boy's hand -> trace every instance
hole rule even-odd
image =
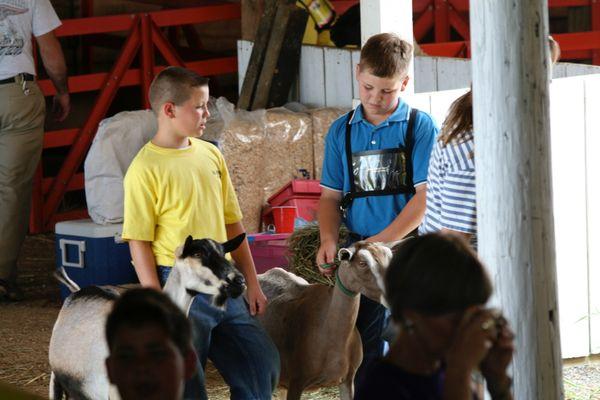
[[[327,276],[332,276],[335,270],[336,269],[329,266],[334,263],[337,252],[337,243],[330,241],[325,241],[327,242],[322,242],[317,254],[316,261],[318,267],[321,274]],[[330,267],[328,268],[322,268],[322,266]]]
[[[264,313],[266,309],[268,301],[261,288],[258,283],[248,284],[246,293],[247,299],[249,306],[250,313],[252,316],[259,315]]]

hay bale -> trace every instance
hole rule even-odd
[[[299,169],[305,169],[313,176],[313,150],[312,125],[310,116],[303,113],[296,113],[283,108],[266,110],[266,140],[264,144],[265,166],[263,178],[264,202],[279,189],[293,179],[300,176]]]
[[[314,165],[314,176],[316,180],[321,178],[322,165],[324,156],[325,139],[330,127],[332,123],[347,111],[339,108],[320,108],[308,111],[311,117],[313,133]]]
[[[233,110],[233,105],[221,103],[219,109],[224,122],[224,128],[220,135],[222,152],[228,166],[232,182],[235,189],[243,216],[242,221],[247,232],[260,232],[261,216],[261,211],[264,203],[263,182],[262,172],[265,167],[264,145],[266,136],[265,125],[265,110],[253,111]]]
[[[330,286],[334,286],[334,279],[324,276],[320,273],[316,264],[316,256],[320,245],[319,228],[317,224],[310,224],[302,228],[295,230],[288,239],[289,251],[289,265],[290,271],[312,283],[324,284]],[[339,235],[338,248],[347,241],[349,232],[345,226],[342,226]],[[336,259],[336,264],[339,264]]]

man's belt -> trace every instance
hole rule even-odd
[[[33,75],[26,73],[21,73],[23,74],[18,74],[10,78],[0,80],[0,84],[19,83],[19,79],[21,76],[24,81],[34,81],[35,77]]]

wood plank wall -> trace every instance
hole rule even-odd
[[[302,49],[300,70],[298,82],[297,98],[290,99],[307,105],[322,106],[351,107],[353,98],[358,98],[358,90],[355,79],[355,67],[359,59],[359,49],[342,49],[304,45]],[[415,93],[430,92],[455,89],[468,87],[471,82],[470,59],[418,56],[415,59]],[[580,64],[560,63],[554,69],[553,78],[559,78],[596,73],[600,73],[600,67]],[[240,83],[240,88],[252,48],[252,42],[240,40],[238,44],[238,67]]]

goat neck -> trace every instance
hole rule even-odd
[[[183,282],[181,273],[177,267],[178,266],[174,266],[171,271],[163,289],[163,292],[168,295],[175,304],[183,311],[188,315],[189,308],[191,304],[193,299],[193,295],[187,292],[184,282]]]
[[[349,282],[353,282],[351,269],[344,262],[337,270],[336,284],[332,291],[331,301],[329,307],[326,323],[328,326],[328,335],[333,338],[344,338],[349,337],[355,325],[358,314],[359,302],[360,297],[355,289],[354,285],[348,285]],[[354,294],[348,293],[353,291]]]

